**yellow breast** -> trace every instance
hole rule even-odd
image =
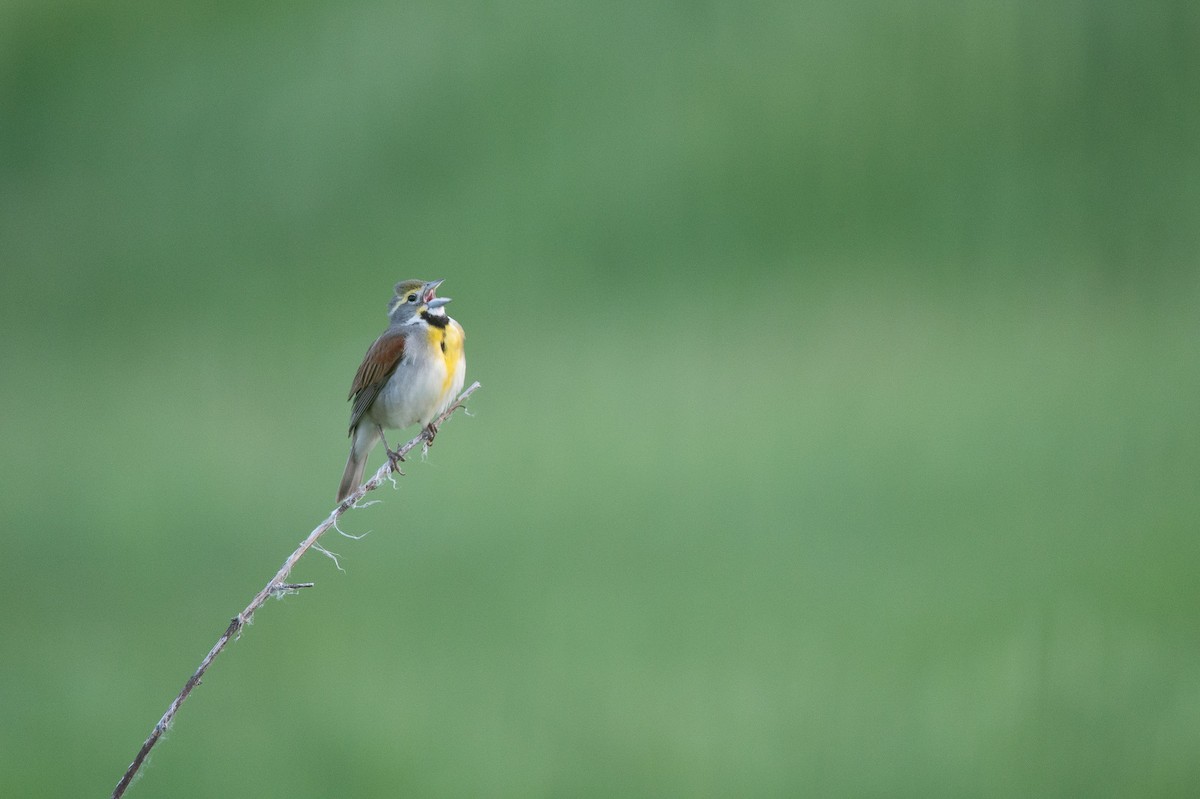
[[[441,393],[444,402],[448,400],[461,389],[465,370],[464,348],[465,332],[458,322],[452,319],[445,327],[436,327],[431,325],[427,328],[429,341],[435,351],[440,351],[446,367]]]

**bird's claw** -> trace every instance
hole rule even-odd
[[[385,449],[392,471],[399,473],[403,476],[404,474],[399,465],[399,463],[404,462],[405,458],[399,449],[393,450],[385,446]]]

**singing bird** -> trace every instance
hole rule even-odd
[[[394,296],[388,306],[389,326],[369,348],[353,379],[349,395],[353,403],[349,426],[350,452],[336,498],[340,503],[361,484],[367,458],[378,441],[383,440],[389,459],[396,460],[400,454],[388,448],[384,434],[385,429],[400,429],[415,424],[421,424],[430,443],[437,431],[431,422],[453,402],[463,387],[465,375],[464,332],[462,326],[447,314],[445,308],[451,298],[434,296],[442,281],[409,280],[396,284]]]

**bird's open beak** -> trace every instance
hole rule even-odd
[[[426,302],[433,301],[436,290],[444,281],[444,279],[440,279],[438,280],[432,281],[425,284],[423,294]]]
[[[427,309],[431,310],[442,307],[450,302],[452,298],[444,297],[437,297],[427,301],[426,304]]]

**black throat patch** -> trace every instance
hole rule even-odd
[[[433,315],[426,311],[422,311],[421,316],[424,320],[432,326],[437,328],[444,329],[448,324],[450,318],[446,315]]]

